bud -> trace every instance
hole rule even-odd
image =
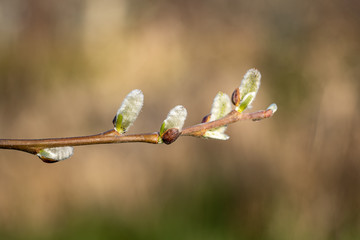
[[[187,115],[187,111],[186,110],[183,106],[179,105],[175,107],[169,112],[167,117],[164,121],[162,125],[159,133],[161,138],[162,138],[164,133],[169,129],[177,129],[180,133],[181,131],[183,126]],[[161,142],[161,139],[159,139],[159,142]]]
[[[162,141],[166,144],[170,144],[172,143],[180,136],[181,132],[180,133],[179,129],[175,128],[171,128],[169,129],[163,133],[162,137]]]
[[[144,96],[141,90],[135,89],[129,93],[123,101],[122,104],[118,110],[116,115],[113,120],[114,128],[118,133],[122,134],[126,132],[136,119],[141,110],[142,106],[143,106]]]
[[[259,71],[257,69],[253,68],[253,69],[248,70],[243,79],[239,88],[240,100],[240,102],[236,106],[236,110],[239,112],[245,111],[244,110],[249,107],[255,98],[261,83],[261,75]],[[234,97],[235,98],[235,100],[239,100],[238,99]],[[237,103],[237,101],[234,102]]]
[[[41,160],[47,163],[53,163],[64,160],[72,156],[73,154],[73,147],[67,146],[65,147],[59,147],[49,148],[45,148],[39,151],[39,152],[37,155]]]
[[[236,88],[232,94],[232,99],[231,99],[233,104],[236,106],[239,106],[240,102],[240,92],[239,88]]]
[[[278,108],[276,104],[274,103],[270,105],[266,110],[272,110],[273,114],[274,113],[276,112]]]
[[[207,114],[209,115],[204,116],[201,122],[201,123],[205,123],[210,121],[211,114]]]

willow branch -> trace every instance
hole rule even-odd
[[[42,149],[47,148],[70,146],[92,145],[99,144],[127,143],[134,142],[139,142],[157,144],[159,141],[159,132],[140,134],[120,134],[114,130],[110,130],[99,134],[87,136],[74,137],[39,139],[0,139],[0,149],[8,149],[24,151],[29,153],[36,154]],[[195,136],[200,137],[205,131],[227,125],[243,120],[259,120],[273,116],[273,110],[267,110],[250,113],[240,113],[234,110],[223,118],[215,121],[200,124],[188,127],[183,129],[180,136]]]
[[[119,143],[140,142],[156,144],[161,143],[170,144],[177,140],[179,136],[190,136],[226,140],[230,137],[225,132],[227,125],[243,120],[259,120],[271,117],[277,109],[276,104],[271,104],[266,110],[250,113],[243,113],[252,103],[258,91],[260,84],[261,75],[259,71],[255,69],[249,69],[245,75],[239,87],[235,89],[230,99],[229,95],[219,92],[214,98],[210,114],[206,115],[203,119],[202,123],[185,128],[183,128],[184,123],[187,116],[187,110],[181,104],[171,109],[161,126],[159,132],[140,134],[125,134],[137,118],[142,108],[144,100],[144,96],[141,90],[137,89],[130,92],[124,99],[113,120],[114,129],[94,135],[87,136],[60,138],[34,139],[0,139],[0,149],[7,149],[18,150],[30,153],[35,154],[45,162],[50,163],[64,160],[73,155],[73,146]],[[236,107],[232,111],[232,103]]]

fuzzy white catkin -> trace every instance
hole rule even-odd
[[[241,111],[251,107],[251,103],[253,102],[260,87],[261,81],[261,75],[260,73],[257,69],[253,68],[249,70],[248,70],[244,76],[239,88],[240,94],[240,103],[241,107],[237,105],[236,110],[240,111],[239,110],[239,108],[244,108]]]
[[[226,127],[221,127],[215,130],[210,130],[206,131],[204,135],[203,136],[204,138],[208,138],[222,140],[228,140],[230,137],[223,132],[226,130]]]
[[[40,158],[44,158],[51,159],[55,161],[59,161],[64,160],[72,156],[74,151],[73,148],[74,147],[67,146],[65,147],[61,147],[47,148],[43,149],[37,154]]]
[[[214,121],[224,117],[231,111],[232,107],[230,97],[226,94],[219,92],[215,97],[212,105],[211,114],[209,121]],[[208,138],[223,140],[225,140],[229,139],[229,136],[224,133],[226,130],[226,126],[222,126],[217,128],[206,131],[203,137]]]
[[[251,69],[249,69],[244,76],[239,88],[241,100],[249,93],[251,92],[257,93],[261,83],[261,74],[257,69],[253,68]]]
[[[141,90],[137,89],[135,89],[129,93],[123,101],[121,106],[120,107],[117,112],[115,124],[115,128],[116,127],[116,123],[119,116],[120,115],[122,115],[122,119],[121,126],[123,132],[126,132],[138,116],[142,108],[144,100],[144,96]]]
[[[187,112],[186,108],[180,105],[179,105],[170,110],[166,119],[164,120],[165,130],[173,128],[176,128],[180,130],[180,132],[184,124],[185,120],[187,116]]]
[[[222,92],[219,92],[214,99],[212,106],[211,112],[210,121],[213,121],[221,118],[225,116],[231,111],[232,107],[231,101],[229,96],[226,94]]]

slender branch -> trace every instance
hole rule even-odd
[[[114,130],[110,130],[96,135],[76,137],[59,138],[37,139],[0,139],[0,149],[10,149],[24,151],[29,153],[36,154],[42,149],[47,148],[71,146],[118,143],[139,142],[157,144],[159,141],[159,133],[136,134],[128,135],[120,134]],[[266,110],[250,113],[240,113],[234,110],[224,117],[215,121],[200,124],[188,127],[182,130],[181,135],[184,136],[195,136],[200,137],[208,130],[223,126],[242,120],[259,120],[273,116],[273,110]]]
[[[44,162],[51,163],[60,161],[69,158],[73,153],[73,146],[100,144],[140,142],[156,144],[159,143],[171,144],[180,136],[191,136],[226,140],[230,137],[225,134],[226,126],[241,120],[253,120],[255,121],[271,117],[277,109],[276,104],[271,104],[266,110],[250,113],[242,113],[254,100],[260,85],[261,73],[255,69],[250,69],[244,76],[240,86],[234,90],[231,98],[226,94],[219,92],[215,97],[212,106],[210,114],[204,117],[202,123],[182,129],[187,115],[187,111],[183,106],[179,105],[170,110],[166,118],[161,125],[159,132],[129,135],[125,134],[136,119],[143,105],[144,96],[141,90],[137,89],[130,92],[124,99],[113,120],[114,129],[94,135],[86,136],[62,138],[32,139],[0,139],[0,149],[7,149],[18,150],[38,155]],[[235,110],[232,110],[231,101],[235,106]]]
[[[41,149],[48,148],[68,146],[73,146],[90,145],[101,144],[120,143],[135,142],[158,143],[158,134],[156,133],[127,135],[121,135],[114,130],[110,130],[99,134],[87,136],[73,137],[60,138],[38,139],[0,139],[0,148],[5,149],[10,149],[19,150],[27,152],[34,154],[38,153]]]

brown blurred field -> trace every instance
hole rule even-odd
[[[77,147],[73,157],[61,163],[49,165],[26,153],[6,150],[0,150],[0,239],[7,239],[297,239],[360,239],[360,83],[360,2],[355,0],[341,1],[270,1],[210,0],[206,1],[74,0],[57,1],[51,0],[0,0],[0,138],[40,138],[74,136],[93,134],[110,129],[112,119],[123,99],[132,89],[141,89],[145,96],[145,106],[130,133],[158,131],[168,111],[176,105],[182,104],[189,110],[185,126],[196,124],[210,111],[212,100],[219,90],[231,94],[249,68],[256,67],[262,74],[262,85],[253,106],[253,110],[264,109],[274,101],[280,108],[273,118],[257,122],[242,122],[229,126],[227,133],[232,137],[227,141],[204,140],[182,137],[172,145],[126,144]]]

